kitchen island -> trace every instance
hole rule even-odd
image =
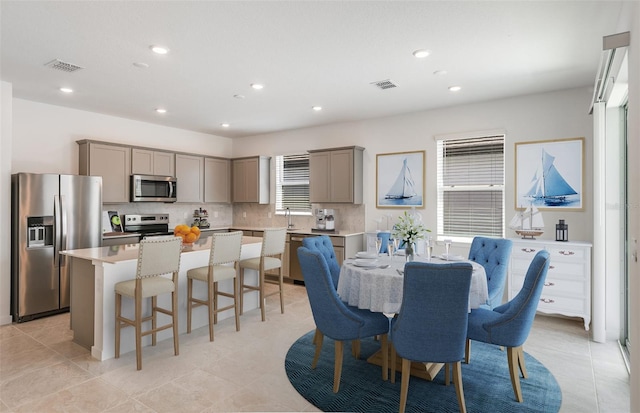
[[[114,357],[115,333],[115,301],[114,286],[118,282],[135,278],[138,252],[138,244],[126,244],[84,249],[61,251],[60,254],[66,256],[69,261],[71,300],[70,308],[71,326],[75,342],[89,349],[94,359],[105,360]],[[211,237],[205,237],[190,246],[185,246],[181,255],[178,288],[178,327],[181,334],[186,332],[187,296],[187,285],[186,274],[189,269],[208,265]],[[251,258],[260,256],[262,238],[244,236],[242,240],[241,259]],[[122,329],[121,342],[121,354],[136,350],[134,329]],[[208,325],[208,315],[205,307],[193,311],[192,329]],[[244,312],[258,308],[258,292],[251,292],[244,295]],[[124,299],[122,313],[131,316],[134,310],[133,300]],[[233,280],[225,280],[218,283],[220,290],[233,293]],[[257,271],[246,270],[245,275],[248,282],[257,283]],[[170,294],[158,297],[159,305],[170,308]],[[170,329],[157,333],[158,341],[173,337]],[[218,315],[219,320],[234,316],[233,310],[228,310]],[[206,289],[194,290],[194,297],[202,298],[206,297]],[[231,298],[219,297],[221,307],[232,303]],[[151,336],[145,336],[143,340],[143,346],[151,345]],[[144,302],[143,313],[148,312],[149,303]]]

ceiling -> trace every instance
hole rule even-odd
[[[501,98],[593,85],[601,53],[602,36],[614,34],[624,2],[614,1],[372,1],[0,1],[1,22],[1,80],[12,83],[14,97],[232,138],[320,125],[396,115]],[[83,68],[72,72],[61,71],[44,65],[55,59]],[[155,55],[149,45],[162,45],[171,49],[167,55]],[[397,87],[382,90],[371,83],[390,79]],[[416,59],[411,52],[427,48],[432,54],[424,59]],[[58,91],[62,86],[74,89],[70,95]],[[264,84],[263,90],[252,90],[251,83]],[[454,93],[447,89],[455,84],[463,89]],[[157,114],[155,108],[166,108],[167,114]],[[316,105],[323,107],[321,111],[311,110]]]

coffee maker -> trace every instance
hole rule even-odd
[[[324,231],[328,232],[335,231],[335,217],[333,209],[316,209],[315,211],[316,221],[314,229],[318,231]]]

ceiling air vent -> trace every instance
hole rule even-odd
[[[67,72],[73,72],[78,70],[83,69],[82,67],[69,63],[61,61],[57,59],[55,59],[51,61],[44,65],[50,68]]]
[[[392,81],[388,79],[386,80],[385,80],[373,82],[371,84],[383,90],[397,87],[397,85]]]

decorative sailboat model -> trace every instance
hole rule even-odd
[[[542,216],[539,210],[534,206],[529,206],[523,211],[517,212],[516,214],[510,222],[509,227],[514,230],[517,234],[522,236],[523,240],[527,238],[532,239],[543,234],[544,224]]]
[[[407,159],[404,159],[402,168],[397,178],[386,195],[385,194],[385,199],[400,199],[411,198],[416,196],[415,185],[409,168],[407,165]]]

